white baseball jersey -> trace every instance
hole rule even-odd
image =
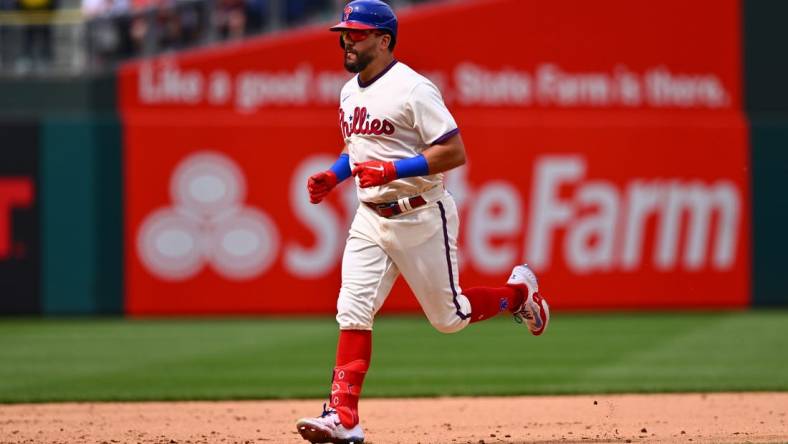
[[[395,61],[367,84],[362,83],[358,75],[346,83],[340,93],[339,123],[349,154],[351,164],[370,160],[391,161],[413,157],[431,145],[446,140],[458,132],[456,122],[446,107],[439,91],[432,82],[401,62]],[[417,195],[442,183],[442,174],[399,179],[382,186],[363,189],[358,187],[359,200],[369,202],[383,202],[396,200],[402,197]]]
[[[366,202],[390,202],[420,194],[427,204],[389,218],[384,218],[364,204],[360,204],[350,229],[342,261],[342,286],[337,303],[337,321],[342,329],[372,329],[375,314],[381,308],[397,278],[402,274],[432,325],[440,331],[448,333],[460,330],[470,323],[471,304],[460,288],[457,255],[458,217],[456,205],[442,185],[442,173],[427,176],[399,179],[379,187],[358,188],[358,200]],[[426,78],[400,62],[395,62],[367,84],[361,84],[356,76],[343,87],[340,98],[340,125],[349,153],[351,163],[371,160],[390,161],[412,157],[434,144],[448,139],[458,132],[455,121],[447,109],[436,86]]]

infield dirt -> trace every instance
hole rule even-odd
[[[368,444],[557,443],[643,442],[676,443],[738,443],[788,442],[788,393],[736,393],[722,394],[597,395],[547,397],[380,399],[361,400],[361,413]],[[0,443],[165,443],[305,443],[295,431],[295,422],[299,417],[319,414],[323,400],[291,401],[17,404],[0,406]]]

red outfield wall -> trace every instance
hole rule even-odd
[[[461,206],[461,285],[503,284],[513,264],[526,261],[535,266],[551,304],[558,308],[612,308],[733,307],[750,303],[748,137],[741,109],[741,63],[739,5],[737,1],[667,1],[646,5],[625,0],[583,1],[510,0],[423,7],[402,12],[397,57],[437,82],[458,122],[468,149],[469,165],[448,175],[447,184]],[[321,27],[125,66],[120,79],[126,155],[126,309],[133,314],[306,312],[333,312],[338,289],[341,252],[356,202],[352,184],[345,184],[322,206],[309,205],[304,184],[308,175],[328,166],[342,147],[336,112],[339,88],[350,76],[342,70],[336,35]],[[405,285],[398,285],[386,305],[389,310],[418,309]]]

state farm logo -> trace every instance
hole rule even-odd
[[[251,279],[265,272],[273,263],[279,242],[277,231],[269,216],[258,209],[244,205],[246,189],[245,179],[239,167],[228,157],[220,153],[204,151],[192,155],[181,161],[174,171],[170,183],[170,192],[173,203],[171,207],[158,209],[145,218],[138,231],[137,248],[141,261],[150,272],[161,278],[169,280],[185,280],[197,274],[207,265],[226,278],[236,280]]]

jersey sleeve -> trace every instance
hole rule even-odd
[[[456,122],[447,108],[437,87],[430,82],[421,82],[414,88],[408,100],[408,105],[413,117],[414,128],[427,146],[443,142],[459,132]]]

